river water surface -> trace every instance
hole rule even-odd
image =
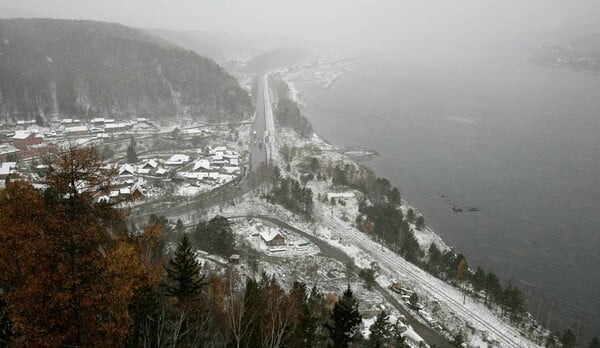
[[[382,155],[366,163],[380,176],[386,177],[402,188],[403,196],[423,211],[427,222],[452,246],[464,253],[472,266],[479,265],[498,274],[503,281],[512,281],[520,286],[528,297],[532,314],[546,320],[549,314],[553,325],[564,328],[583,315],[586,335],[600,335],[600,75],[588,72],[578,72],[563,68],[538,66],[527,61],[527,51],[502,48],[487,49],[485,53],[477,52],[447,59],[443,53],[428,56],[393,54],[380,54],[361,59],[352,70],[326,89],[316,85],[300,85],[306,115],[320,134],[332,143],[349,146],[364,146],[378,151]],[[454,213],[452,203],[462,207],[476,207],[481,211]]]

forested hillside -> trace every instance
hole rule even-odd
[[[84,119],[99,116],[124,117],[170,117],[178,115],[187,115],[214,121],[224,119],[239,120],[251,112],[250,98],[239,86],[236,80],[213,61],[181,48],[139,30],[116,24],[75,20],[33,19],[0,20],[0,118],[9,120],[32,119],[39,115],[49,117],[53,115],[76,116]]]

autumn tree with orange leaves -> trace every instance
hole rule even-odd
[[[114,172],[103,168],[101,156],[92,148],[71,147],[48,157],[47,187],[43,190],[36,189],[28,183],[21,181],[9,182],[0,195],[0,284],[2,300],[6,302],[12,335],[12,343],[17,346],[57,347],[62,346],[122,346],[132,328],[133,321],[128,309],[139,288],[158,283],[162,277],[160,256],[151,251],[157,242],[160,231],[152,231],[143,237],[130,235],[126,227],[124,212],[97,198],[110,190]]]

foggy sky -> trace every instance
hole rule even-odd
[[[389,0],[382,1],[350,0],[336,1],[324,0],[106,0],[0,0],[0,17],[23,16],[87,19],[116,22],[136,27],[248,33],[255,35],[281,36],[320,41],[363,44],[403,43],[417,40],[443,42],[463,41],[473,38],[481,39],[508,38],[526,35],[536,35],[562,31],[576,34],[600,32],[600,1],[590,0]]]

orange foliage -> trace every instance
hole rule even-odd
[[[0,283],[4,292],[2,296],[7,303],[13,333],[13,343],[18,346],[54,347],[67,345],[88,346],[121,346],[130,331],[132,323],[128,308],[136,290],[144,284],[156,283],[161,276],[160,260],[149,251],[157,242],[160,231],[150,229],[146,237],[130,238],[127,233],[122,212],[112,207],[94,203],[92,192],[104,191],[111,179],[101,169],[99,158],[92,150],[73,148],[55,158],[48,182],[50,186],[44,193],[23,182],[10,182],[0,196]]]

